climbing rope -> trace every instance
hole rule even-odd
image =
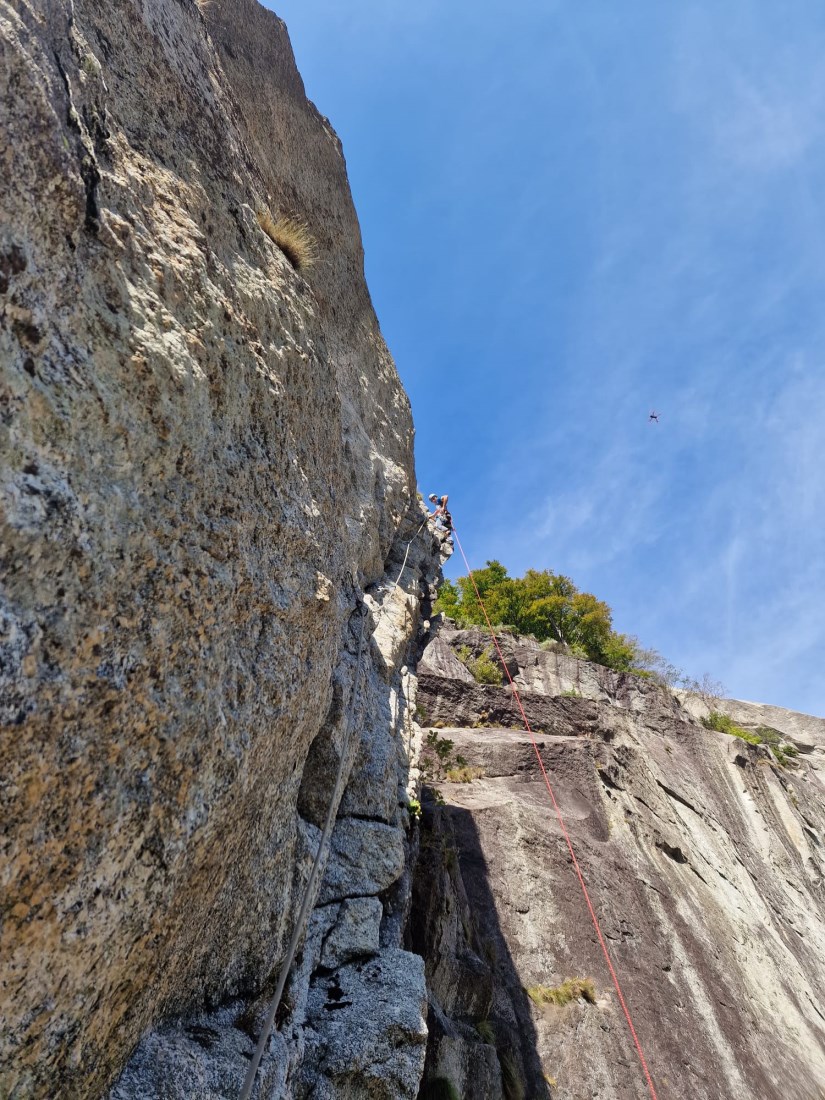
[[[413,542],[424,527],[425,527],[429,520],[430,516],[428,515],[423,521],[415,533],[406,545],[406,550],[401,568],[396,578],[391,587],[395,588],[398,584],[406,566],[410,548]]]
[[[249,1100],[252,1092],[260,1063],[273,1026],[276,1014],[313,899],[313,893],[323,854],[332,831],[343,776],[350,722],[355,709],[360,676],[365,626],[369,615],[364,607],[359,637],[354,681],[348,709],[348,715],[336,778],[325,822],[311,871],[305,889],[301,905],[279,974],[278,982],[253,1057],[251,1061],[238,1100]],[[406,567],[411,546],[429,520],[428,515],[408,542],[401,569],[391,587],[396,588]]]
[[[453,534],[460,551],[503,668],[509,681],[526,729],[530,737],[546,787],[567,845],[600,945],[641,1064],[652,1100],[658,1100],[651,1075],[616,973],[593,905],[562,814],[542,760],[537,743],[526,714],[517,688],[506,663],[457,532],[453,526]]]

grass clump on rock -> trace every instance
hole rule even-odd
[[[705,728],[739,738],[753,745],[767,745],[780,766],[786,767],[795,765],[798,751],[795,745],[784,743],[781,734],[770,727],[761,726],[751,732],[735,724],[730,716],[718,711],[712,711],[708,716],[701,719],[702,724]]]
[[[274,219],[268,211],[259,211],[257,217],[260,227],[284,254],[294,269],[299,272],[307,270],[317,260],[317,243],[305,222],[297,218],[284,216]]]
[[[591,1004],[596,1004],[597,997],[594,983],[591,979],[569,978],[556,987],[549,987],[540,985],[527,987],[525,991],[532,1001],[539,1006],[550,1004],[561,1007],[567,1004],[581,999]]]
[[[455,744],[452,739],[440,736],[434,728],[427,733],[421,754],[420,763],[422,775],[425,780],[442,779],[456,783],[469,783],[476,779],[483,777],[485,773],[483,768],[470,765],[467,759],[460,754],[454,752]]]
[[[496,1038],[494,1029],[490,1020],[486,1018],[478,1021],[474,1026],[482,1042],[489,1045],[495,1045]]]
[[[446,771],[446,778],[449,782],[460,783],[471,783],[472,781],[483,777],[485,773],[483,768],[465,764],[456,767],[450,768]]]
[[[447,1077],[440,1076],[431,1079],[424,1084],[419,1095],[422,1100],[461,1100],[458,1090],[453,1082]]]

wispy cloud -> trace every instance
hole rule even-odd
[[[814,5],[688,0],[674,8],[636,0],[618,6],[494,1],[482,20],[469,0],[451,4],[321,0],[312,6],[289,0],[275,7],[288,21],[310,93],[345,136],[379,315],[413,397],[420,446],[417,461],[426,486],[446,484],[473,561],[497,556],[516,572],[531,566],[561,569],[614,605],[617,625],[655,646],[691,673],[710,671],[739,695],[825,712],[825,452],[825,67],[825,12]],[[646,422],[651,406],[662,413],[659,427]]]
[[[711,160],[723,171],[734,165],[746,171],[774,172],[796,167],[811,152],[816,150],[825,133],[825,76],[819,63],[819,44],[815,35],[796,34],[789,42],[787,35],[793,21],[784,19],[774,28],[774,14],[761,10],[757,18],[740,3],[737,16],[726,19],[705,4],[687,6],[675,20],[674,32],[677,43],[675,105],[693,120],[698,135],[710,143]]]

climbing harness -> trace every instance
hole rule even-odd
[[[350,722],[355,710],[360,679],[365,627],[369,614],[364,606],[358,645],[355,675],[348,710],[348,718],[333,793],[311,871],[305,889],[301,905],[280,971],[277,985],[253,1056],[251,1061],[238,1100],[249,1100],[252,1092],[260,1063],[273,1026],[277,1011],[311,904],[314,888],[324,852],[332,831],[343,777]],[[397,587],[406,566],[411,546],[428,522],[429,515],[421,524],[407,544],[402,566],[391,588]]]
[[[503,655],[457,532],[453,526],[453,533],[461,554],[503,668],[509,681],[526,729],[530,737],[546,787],[567,845],[600,945],[641,1064],[652,1100],[658,1100],[651,1075],[616,973],[593,905],[562,814],[544,766],[535,737],[527,717],[517,688]]]

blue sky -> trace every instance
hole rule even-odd
[[[693,675],[711,672],[735,695],[825,715],[825,65],[825,8],[811,0],[658,3],[653,0],[489,0],[483,9],[470,1],[284,0],[270,4],[287,23],[308,94],[341,134],[364,239],[368,283],[385,336],[414,406],[420,488],[449,492],[456,524],[473,566],[498,557],[515,575],[532,566],[563,572],[613,606],[615,627],[635,635]],[[659,426],[646,422],[652,407],[662,414]]]

